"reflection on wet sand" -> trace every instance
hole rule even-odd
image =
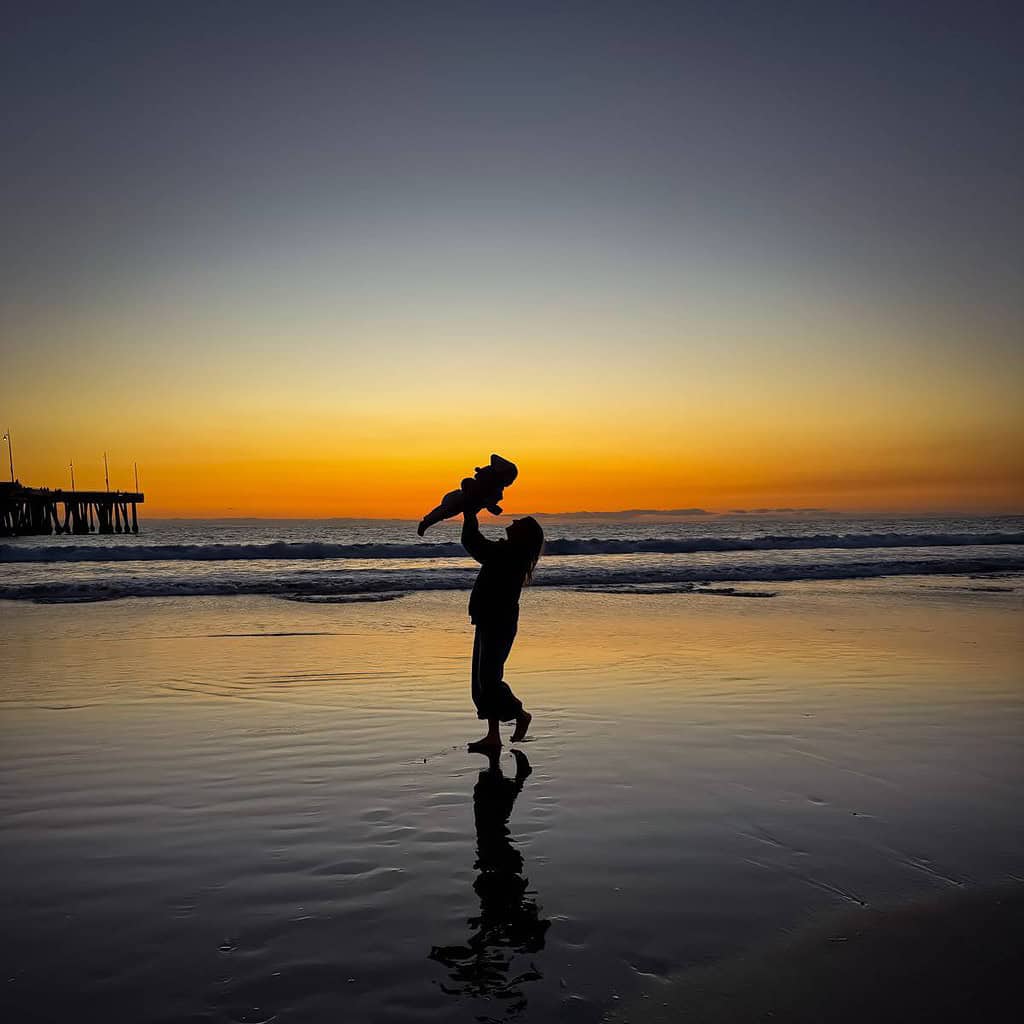
[[[348,1020],[386,1024],[600,1020],[615,1007],[628,1020],[676,1020],[667,1011],[706,1005],[710,1018],[745,985],[752,1014],[764,1005],[780,1019],[783,960],[797,976],[785,1007],[811,1006],[807,954],[771,955],[751,979],[739,964],[806,923],[824,920],[821,1020],[853,1016],[868,983],[886,999],[880,974],[857,974],[853,933],[833,931],[836,910],[866,923],[874,911],[1020,878],[1024,847],[1019,804],[1024,787],[1021,604],[1018,594],[964,592],[964,582],[901,582],[787,586],[775,601],[575,594],[537,587],[512,669],[538,718],[527,754],[546,750],[514,806],[516,763],[507,750],[477,786],[478,856],[469,814],[483,758],[464,754],[466,631],[439,627],[464,606],[464,594],[416,594],[388,605],[315,606],[258,597],[168,599],[52,607],[7,602],[0,610],[0,656],[7,670],[0,708],[0,899],[8,926],[0,935],[3,1020],[61,1020],[85,1001],[104,1024],[165,1024],[169,1021]],[[878,962],[916,982],[921,955],[892,956],[890,942]],[[956,936],[989,951],[954,909]],[[967,969],[963,960],[932,975],[957,982]]]
[[[467,919],[471,930],[464,945],[434,946],[428,956],[449,968],[451,981],[441,988],[452,996],[486,997],[505,1001],[505,1014],[519,1014],[528,1002],[521,986],[542,976],[531,959],[513,969],[515,956],[535,954],[543,950],[550,922],[540,916],[540,909],[525,877],[523,856],[511,840],[508,823],[515,801],[532,769],[525,754],[513,749],[517,772],[512,780],[503,775],[497,752],[489,755],[489,765],[481,771],[472,793],[477,840],[477,858],[473,867],[479,872],[474,887],[480,902],[480,915]]]

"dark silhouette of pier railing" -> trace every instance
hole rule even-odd
[[[0,484],[0,536],[43,535],[56,533],[87,534],[93,532],[104,534],[139,532],[137,506],[145,501],[142,492],[68,490],[24,487],[18,482]]]

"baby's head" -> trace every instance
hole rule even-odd
[[[514,464],[496,455],[492,454],[489,465],[475,468],[475,479],[495,482],[501,486],[506,487],[512,484],[518,475],[518,469]]]

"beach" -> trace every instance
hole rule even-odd
[[[529,738],[493,766],[464,747],[481,732],[468,700],[470,632],[462,589],[436,589],[371,602],[284,600],[269,595],[149,597],[67,604],[3,601],[0,639],[6,680],[0,712],[0,792],[5,1014],[12,1020],[56,1020],[73,1014],[112,1021],[559,1020],[643,1019],[657,1005],[708,1010],[706,972],[759,955],[839,914],[868,916],[951,896],[969,899],[1024,880],[1024,830],[1018,808],[1024,773],[1024,650],[1021,578],[1013,572],[994,577],[941,576],[773,582],[769,598],[757,583],[679,593],[593,592],[538,585],[524,594],[520,634],[505,674],[535,716]]]

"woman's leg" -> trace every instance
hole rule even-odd
[[[483,638],[481,626],[477,626],[475,630],[472,658],[471,677],[471,696],[477,711],[478,718],[487,718],[483,702],[480,680],[480,662]]]
[[[489,627],[484,632],[481,655],[480,680],[488,711],[488,717],[496,717],[501,721],[507,722],[516,719],[522,711],[522,705],[503,677],[504,666],[512,648],[517,632],[517,625],[514,621]]]
[[[484,651],[487,646],[485,633],[482,627],[478,625],[475,631],[471,673],[471,695],[479,718],[488,721],[488,732],[482,739],[469,744],[470,749],[481,751],[493,750],[502,746],[500,735],[498,718],[489,718],[487,702],[483,686],[484,671],[482,671]]]
[[[503,669],[516,635],[516,623],[508,624],[477,626],[474,645],[472,681],[472,694],[479,718],[488,720],[489,729],[486,737],[472,746],[491,745],[500,745],[499,721],[517,721],[517,733],[526,733],[522,723],[525,715],[527,726],[529,720],[524,711],[521,703],[502,678]]]

